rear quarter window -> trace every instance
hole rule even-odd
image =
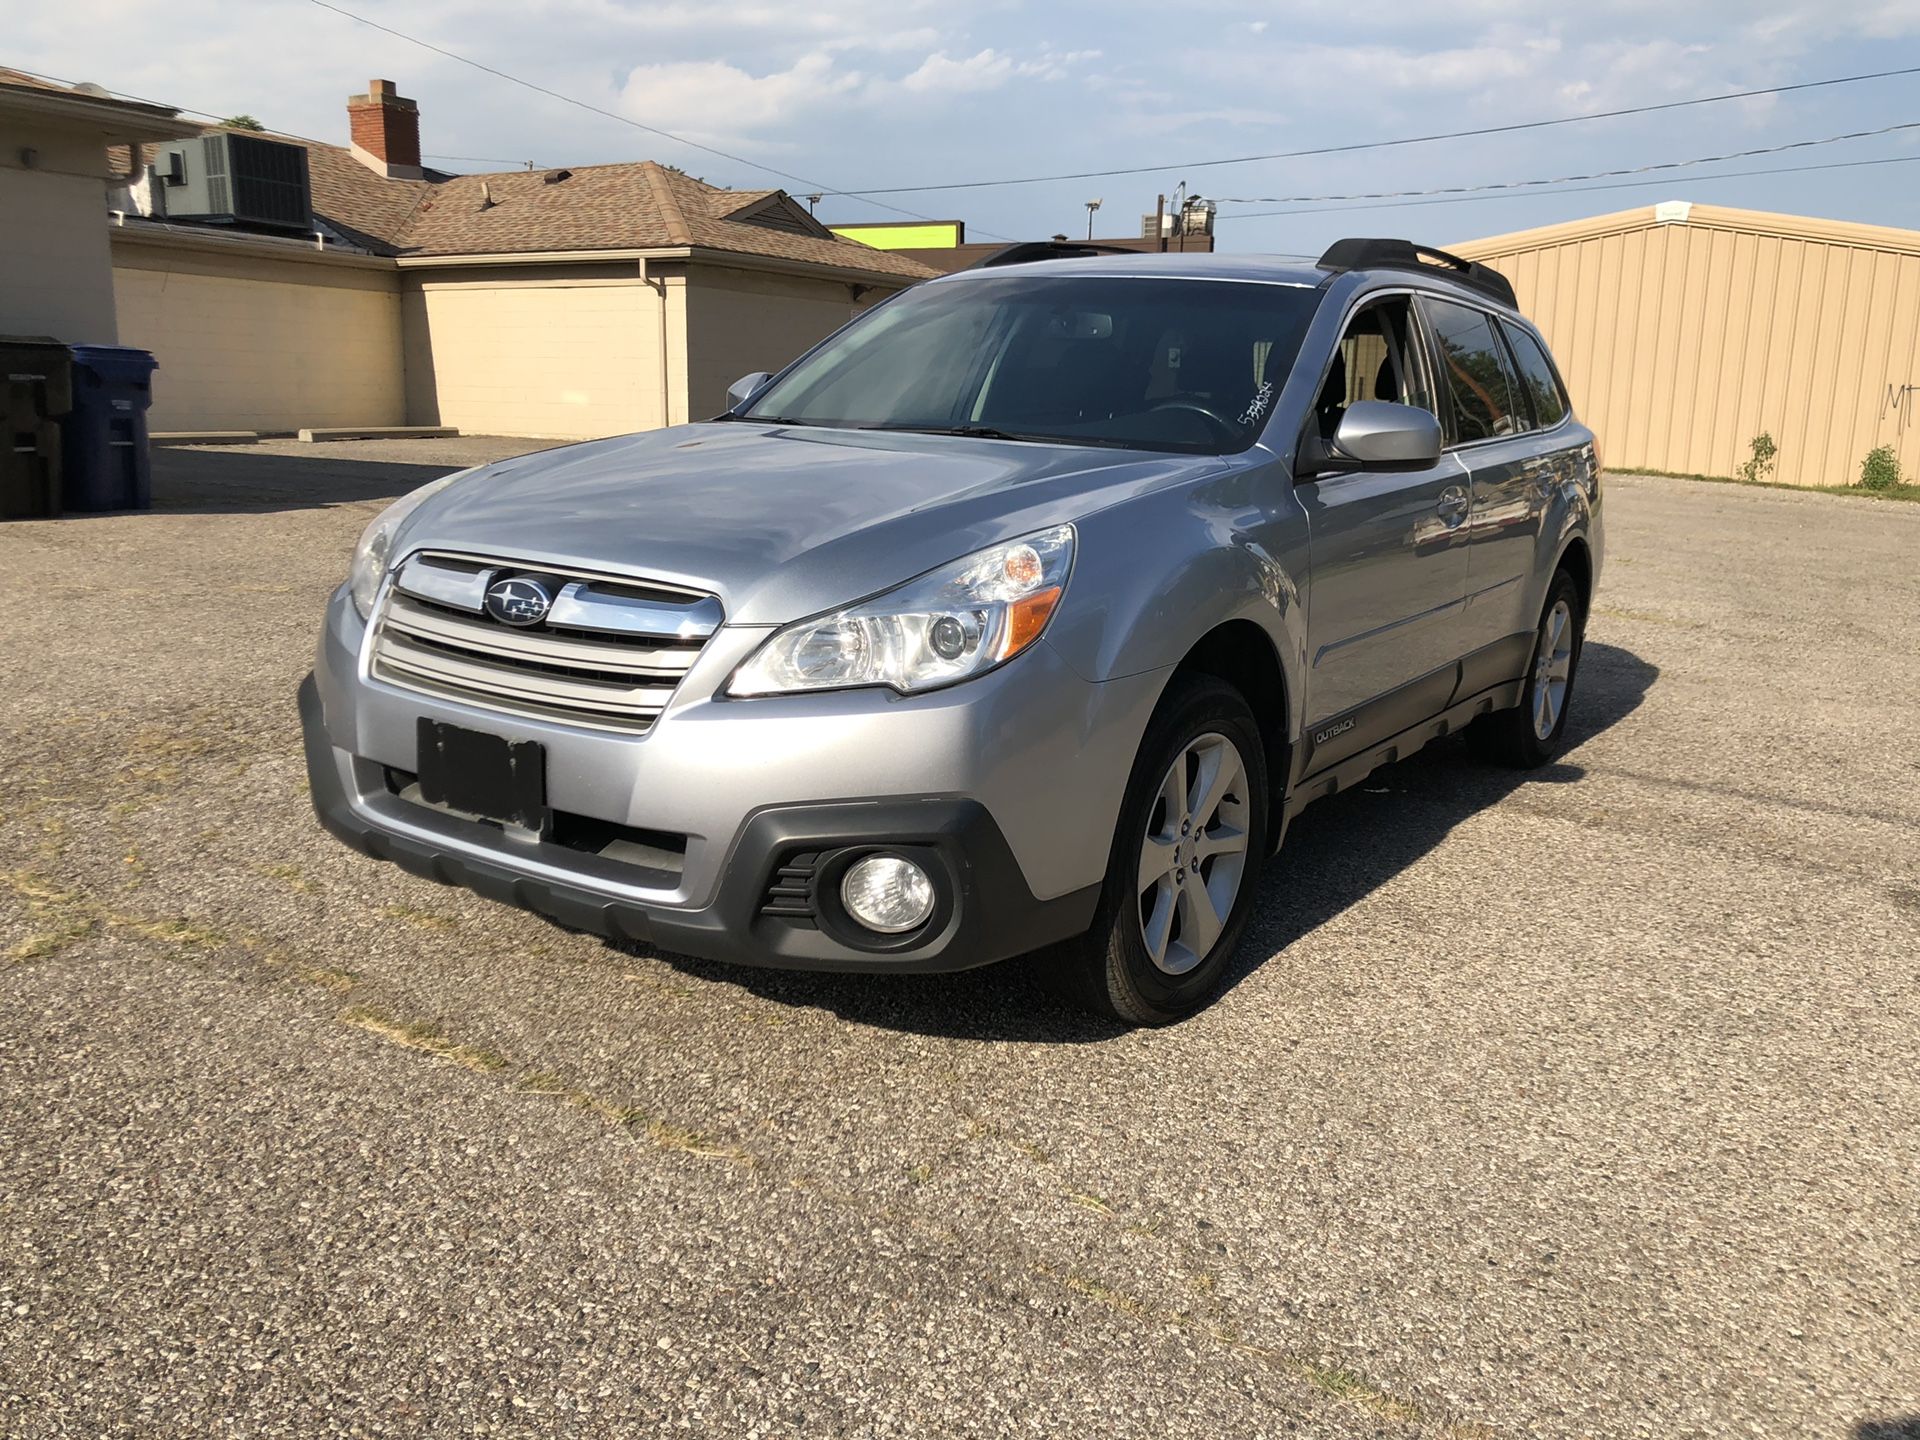
[[[1531,405],[1536,424],[1543,429],[1556,425],[1567,415],[1568,405],[1553,368],[1542,346],[1531,333],[1517,326],[1502,324],[1518,366],[1520,387]]]

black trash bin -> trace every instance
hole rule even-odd
[[[73,345],[73,404],[64,424],[64,502],[67,510],[85,512],[151,508],[151,472],[147,418],[152,396],[152,374],[158,365],[151,353],[122,346]]]
[[[5,405],[0,411],[0,519],[55,517],[62,513],[62,435],[60,420],[71,407],[71,355],[67,347],[48,337],[0,337],[0,399]]]

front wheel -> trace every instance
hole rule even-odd
[[[1537,633],[1527,679],[1519,706],[1479,718],[1466,732],[1470,748],[1482,760],[1515,768],[1536,768],[1553,759],[1562,739],[1584,639],[1585,607],[1578,585],[1567,571],[1559,570],[1551,583]]]
[[[1191,1014],[1213,997],[1244,929],[1266,854],[1269,798],[1264,748],[1255,719],[1240,692],[1210,676],[1177,678],[1151,722],[1127,786],[1096,921],[1087,935],[1042,960],[1067,996],[1096,1013],[1134,1025],[1165,1024]]]

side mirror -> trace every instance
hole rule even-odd
[[[1423,408],[1382,401],[1357,401],[1346,408],[1330,445],[1313,444],[1312,448],[1320,452],[1309,469],[1322,473],[1377,472],[1385,473],[1415,471],[1435,465],[1440,458],[1443,441],[1438,419]]]
[[[772,377],[771,372],[752,372],[740,378],[728,388],[726,409],[730,412],[744,405],[767,386]]]

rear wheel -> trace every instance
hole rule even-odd
[[[1585,608],[1578,584],[1566,570],[1559,570],[1550,584],[1521,701],[1517,707],[1482,717],[1466,730],[1468,743],[1479,759],[1516,768],[1536,768],[1553,759],[1562,739],[1584,638]]]
[[[1255,719],[1240,692],[1210,676],[1177,678],[1151,722],[1128,784],[1095,923],[1088,934],[1042,962],[1067,996],[1097,1013],[1135,1025],[1165,1024],[1195,1012],[1213,996],[1243,932],[1266,853],[1268,794],[1264,749]]]

